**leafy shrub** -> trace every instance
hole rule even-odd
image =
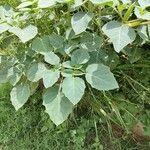
[[[0,83],[4,83],[9,82],[13,87],[10,94],[11,101],[16,110],[22,107],[33,93],[41,86],[41,93],[44,85],[43,100],[43,104],[52,121],[57,125],[61,124],[68,116],[72,112],[73,108],[82,98],[86,88],[90,90],[90,86],[95,89],[102,91],[107,91],[120,88],[112,72],[118,65],[118,57],[121,54],[127,54],[131,64],[138,60],[138,52],[139,47],[150,40],[150,14],[149,10],[150,2],[149,0],[145,1],[139,0],[137,2],[133,2],[130,0],[74,0],[24,0],[19,6],[14,9],[6,5],[0,7],[0,32],[1,36],[0,63]],[[135,57],[132,57],[134,53]]]

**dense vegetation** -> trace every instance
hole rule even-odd
[[[0,149],[20,150],[37,149],[43,150],[62,149],[78,150],[83,149],[95,149],[100,150],[105,149],[136,150],[148,150],[150,147],[150,103],[149,99],[150,93],[150,53],[149,49],[150,41],[150,0],[141,1],[117,0],[53,0],[49,1],[43,0],[4,1],[0,1],[0,104]]]

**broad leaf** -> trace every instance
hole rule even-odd
[[[58,87],[50,87],[52,88],[48,88],[43,95],[43,104],[46,108],[46,111],[49,115],[51,120],[57,125],[59,125],[67,119],[68,115],[72,112],[73,106],[71,102],[60,92]]]
[[[25,43],[32,39],[36,36],[38,32],[37,27],[33,26],[34,25],[30,25],[28,26],[23,29],[22,29],[18,27],[13,27],[9,29],[9,33],[10,32],[14,34],[19,37],[19,38],[21,41],[21,42]]]
[[[108,36],[113,44],[114,48],[116,52],[120,52],[123,48],[134,41],[136,36],[134,29],[133,29],[126,25],[116,21],[112,21],[108,22],[108,23],[104,25],[102,29],[104,33]]]
[[[90,58],[89,54],[88,54],[87,50],[83,49],[79,49],[75,51],[72,53],[71,60],[71,62],[74,64],[83,64],[87,63]]]
[[[74,105],[78,103],[81,99],[84,94],[85,89],[85,85],[84,80],[78,77],[68,77],[64,79],[62,86],[62,90],[65,95]]]
[[[40,80],[43,76],[44,72],[45,74],[46,69],[44,64],[40,63],[35,63],[31,64],[31,65],[27,72],[27,76],[28,80],[33,81],[31,82],[36,82]]]
[[[72,27],[76,35],[81,33],[85,31],[88,26],[89,22],[92,20],[93,16],[93,14],[88,12],[89,13],[83,12],[76,12],[78,13],[74,14],[71,20]]]
[[[21,84],[19,85],[18,85],[12,89],[11,93],[10,94],[12,104],[15,108],[17,110],[23,106],[27,101],[30,95],[30,89],[28,84]]]
[[[49,36],[44,36],[40,38],[39,37],[34,40],[33,39],[32,45],[32,49],[38,53],[45,54],[47,52],[49,52],[53,50],[53,47],[51,46]]]
[[[44,58],[46,62],[52,65],[59,65],[60,61],[60,58],[53,52],[47,52],[49,53],[45,53]]]
[[[86,79],[89,84],[94,88],[100,90],[108,91],[109,90],[115,89],[119,87],[117,82],[110,70],[110,68],[102,64],[91,64],[93,65],[89,65],[86,70]]]
[[[53,86],[58,80],[60,76],[60,72],[57,70],[52,71],[54,70],[47,70],[43,75],[43,81],[45,88],[47,88]]]
[[[54,6],[56,4],[56,0],[39,0],[38,3],[38,7],[41,8],[46,8]]]

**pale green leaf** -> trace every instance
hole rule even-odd
[[[21,9],[32,5],[34,3],[30,1],[24,1],[26,2],[22,2],[19,6],[16,7],[19,9]]]
[[[32,49],[38,53],[42,54],[46,54],[44,53],[49,52],[53,50],[53,48],[50,43],[50,39],[49,36],[44,36],[40,38],[39,37],[33,40],[32,45]]]
[[[27,101],[30,95],[30,89],[28,84],[22,84],[18,85],[12,89],[11,94],[10,92],[10,97],[12,104],[15,108],[17,110],[23,106]]]
[[[150,12],[145,10],[140,9],[142,8],[136,7],[134,11],[134,12],[137,17],[137,18],[145,20],[150,20]]]
[[[46,62],[52,65],[59,65],[60,61],[60,58],[53,52],[49,52],[44,54],[44,58]]]
[[[83,64],[87,63],[90,58],[89,54],[88,53],[85,49],[79,49],[77,50],[72,53],[71,60],[72,64]]]
[[[38,3],[38,7],[41,8],[46,8],[54,6],[56,4],[56,0],[39,0]]]
[[[33,81],[31,82],[36,82],[40,80],[41,79],[42,79],[44,72],[45,74],[46,69],[45,65],[41,63],[35,63],[31,64],[31,65],[28,70],[27,72],[27,76],[28,80]]]
[[[148,26],[144,25],[137,28],[137,29],[139,36],[143,39],[143,43],[144,43],[149,40],[147,29],[147,27]]]
[[[50,44],[56,49],[62,48],[64,44],[64,40],[62,36],[56,34],[52,34],[49,36]]]
[[[139,3],[141,7],[146,8],[144,7],[149,7],[150,5],[150,0],[138,0],[138,4]]]
[[[108,22],[108,23],[104,25],[102,29],[104,33],[108,36],[113,44],[114,48],[116,52],[120,52],[123,48],[134,41],[136,36],[134,29],[133,29],[130,27],[126,25],[116,21],[112,21]]]
[[[46,89],[47,88],[48,88],[54,85],[58,80],[60,76],[60,72],[57,70],[52,71],[54,70],[47,70],[43,75],[43,83]]]
[[[34,25],[30,25],[22,29],[18,27],[13,27],[9,29],[9,33],[10,32],[14,34],[19,37],[19,38],[21,41],[21,42],[25,43],[34,38],[38,33],[37,27],[33,26]]]
[[[82,34],[80,41],[81,44],[80,44],[83,49],[85,49],[90,52],[93,51],[97,50],[96,49],[101,47],[102,43],[102,39],[98,35],[87,32],[86,32]]]
[[[8,31],[10,27],[7,23],[4,23],[0,24],[0,34],[7,31],[7,29]]]
[[[62,86],[62,91],[65,95],[74,105],[78,103],[81,99],[84,94],[85,89],[85,85],[84,80],[78,77],[68,77],[64,79]]]
[[[88,12],[89,13],[83,12],[76,12],[78,13],[74,14],[71,20],[72,27],[76,35],[81,33],[85,31],[88,26],[89,22],[92,20],[93,16],[93,14]]]
[[[89,65],[86,70],[86,79],[89,84],[94,88],[98,90],[102,90],[106,91],[118,88],[119,87],[117,82],[110,70],[110,68],[102,64],[91,64],[93,65]]]
[[[107,5],[111,6],[113,4],[113,0],[90,0],[93,4],[102,5]]]
[[[52,88],[48,88],[43,95],[43,105],[46,107],[46,111],[49,115],[51,120],[57,125],[59,125],[64,122],[72,111],[73,107],[72,103],[60,92],[58,87],[50,87]]]

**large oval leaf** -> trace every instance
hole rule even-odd
[[[21,41],[21,42],[25,43],[30,40],[34,38],[37,34],[38,32],[37,27],[33,26],[34,25],[30,25],[22,29],[18,27],[13,27],[9,29],[9,33],[10,32],[14,34],[19,37],[19,38]]]
[[[36,82],[42,78],[44,73],[46,70],[46,68],[44,64],[42,63],[35,63],[31,64],[31,65],[27,72],[27,76],[28,80],[33,81],[31,82]]]
[[[52,88],[48,88],[43,95],[43,104],[46,108],[46,111],[49,115],[52,121],[57,125],[58,125],[65,121],[70,113],[72,112],[73,106],[71,102],[60,92],[58,87],[50,87]]]
[[[39,37],[34,40],[33,39],[32,45],[32,49],[38,53],[43,54],[44,54],[53,50],[53,48],[50,43],[50,39],[49,36],[44,36],[40,38]]]
[[[104,25],[102,29],[104,33],[108,36],[113,44],[114,48],[116,52],[120,52],[123,48],[134,41],[136,36],[134,29],[133,29],[126,25],[116,21],[112,21],[108,22],[108,23]]]
[[[47,70],[43,75],[43,81],[45,88],[47,88],[53,86],[58,80],[60,76],[60,72],[57,70],[52,71],[54,70]]]
[[[11,90],[10,96],[12,104],[15,108],[17,110],[23,106],[27,101],[30,95],[30,89],[28,84],[22,84],[18,85],[12,89],[12,92]]]
[[[79,49],[75,51],[72,53],[71,59],[71,63],[76,64],[83,64],[87,63],[90,58],[89,54],[88,54],[87,50],[83,49]]]
[[[72,27],[76,35],[81,33],[85,31],[88,26],[89,22],[92,20],[93,16],[93,14],[91,13],[81,12],[79,12],[75,14],[74,15],[71,20]]]
[[[89,84],[91,84],[92,87],[99,90],[103,90],[106,91],[118,88],[119,87],[117,82],[110,70],[109,67],[106,66],[102,64],[91,64],[93,65],[89,65],[86,70],[86,79]]]
[[[84,80],[78,77],[68,77],[64,79],[62,86],[62,90],[65,95],[74,105],[78,103],[81,99],[84,93],[85,89],[85,85]]]

